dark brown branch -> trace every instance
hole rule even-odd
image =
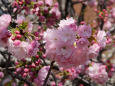
[[[81,3],[88,1],[89,0],[85,0],[83,1],[73,1],[72,4],[73,5]]]
[[[65,13],[64,18],[66,18],[68,14],[68,8],[70,0],[66,0],[65,7]]]
[[[63,3],[62,0],[57,0],[59,4],[59,9],[61,13],[61,17],[63,20],[65,12],[64,11],[62,7]]]
[[[7,58],[5,54],[6,54],[6,52],[0,51],[1,54],[6,61],[7,61]]]
[[[73,7],[72,0],[70,0],[70,4],[69,2],[70,8],[69,6],[70,10],[70,16],[73,17],[75,16],[75,11]]]
[[[50,68],[47,75],[45,80],[43,86],[46,86],[49,76],[51,72],[51,70],[55,61],[52,61],[50,67]]]
[[[86,6],[85,4],[82,4],[82,6],[80,14],[78,18],[78,26],[82,20],[83,22],[84,20],[84,14]]]
[[[90,82],[88,82],[88,81],[84,79],[79,76],[73,80],[72,86],[79,86],[79,84],[83,84],[85,86],[91,86]]]
[[[7,72],[14,78],[18,79],[25,82],[26,83],[30,86],[33,86],[31,82],[26,80],[27,79],[22,78],[22,76],[15,74],[8,70]]]

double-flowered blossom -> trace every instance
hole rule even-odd
[[[42,86],[47,75],[50,67],[49,66],[45,66],[39,70],[37,78],[34,79],[34,83],[38,86]]]
[[[5,15],[0,16],[0,47],[6,47],[7,46],[8,38],[10,37],[10,33],[9,33],[8,29],[7,29],[11,21],[11,16],[7,14],[3,14]]]
[[[104,48],[106,45],[106,35],[105,31],[101,31],[99,30],[96,34],[92,33],[92,27],[91,29],[90,25],[82,24],[84,25],[77,26],[75,20],[73,18],[69,18],[65,20],[61,20],[59,24],[59,27],[54,29],[47,29],[47,30],[44,34],[44,38],[46,45],[45,43],[46,54],[50,59],[54,60],[62,67],[66,68],[75,67],[85,63],[89,58],[93,58],[97,57],[98,53],[99,53],[100,49]],[[95,41],[96,39],[96,42],[92,43],[92,41]],[[91,39],[93,40],[89,40],[90,39]],[[92,38],[93,36],[93,39]]]
[[[98,31],[97,36],[96,38],[98,43],[101,48],[104,48],[106,45],[106,40],[107,42],[106,36],[106,32],[102,30],[103,31],[99,30],[101,31]]]
[[[37,53],[39,49],[38,50],[39,44],[38,42],[34,40],[30,42],[26,41],[15,40],[14,42],[11,38],[10,38],[8,42],[8,51],[14,56],[19,59],[25,58],[37,55]]]
[[[90,38],[92,33],[92,30],[90,26],[88,24],[88,26],[84,24],[85,25],[80,25],[77,30],[78,37],[79,36],[83,38]]]
[[[112,13],[110,15],[111,21],[114,25],[115,23],[115,8],[112,8],[110,12]]]
[[[93,58],[97,57],[100,50],[100,46],[96,43],[95,43],[89,47],[89,51],[88,51],[87,55],[89,58]]]
[[[92,66],[88,67],[87,71],[88,75],[92,78],[91,79],[97,83],[102,84],[106,83],[106,82],[108,79],[108,75],[106,71],[106,66],[99,63],[92,63]]]
[[[59,28],[57,29],[48,29],[44,34],[44,39],[46,43],[45,47],[46,51],[46,55],[53,60],[54,60],[61,66],[65,68],[75,67],[81,64],[86,63],[84,62],[88,60],[87,54],[89,42],[87,39],[88,38],[91,36],[91,29],[90,27],[85,25],[82,27],[83,29],[83,31],[80,31],[80,30],[76,24],[74,23],[76,23],[74,19],[73,18],[69,18],[66,20],[61,20],[59,24]],[[76,37],[77,31],[80,35],[81,36],[85,38],[76,39]],[[81,26],[79,27],[81,28]]]

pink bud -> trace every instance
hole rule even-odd
[[[14,37],[12,37],[13,42],[16,38]]]
[[[21,41],[19,40],[15,40],[13,44],[16,46],[20,45]]]
[[[24,72],[23,77],[26,77],[27,75],[27,73],[25,73]]]
[[[34,62],[33,64],[32,62],[31,67],[35,68],[36,66]]]
[[[27,73],[28,71],[29,73],[29,69],[25,68],[24,71],[25,72]]]
[[[37,36],[40,34],[37,32],[35,32],[34,35]]]
[[[18,72],[21,72],[21,68],[17,68],[16,71],[16,72],[20,73]]]
[[[16,34],[20,34],[20,32],[19,31],[15,31]]]
[[[39,57],[39,55],[36,55],[37,60]]]
[[[19,34],[15,37],[18,39],[19,39],[23,36]]]

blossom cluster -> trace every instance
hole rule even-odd
[[[88,25],[82,24],[84,25],[77,26],[75,20],[73,18],[69,18],[66,20],[61,20],[58,28],[50,29],[46,29],[48,30],[44,33],[44,37],[45,43],[46,55],[53,60],[55,60],[61,66],[65,68],[74,67],[75,67],[86,62],[87,60],[91,58],[95,58],[98,54],[99,50],[104,47],[105,47],[106,43],[106,33],[104,31],[100,31],[100,30],[96,33],[92,33],[92,28]]]
[[[83,3],[88,5],[92,7],[96,7],[98,4],[103,5],[104,4],[104,0],[98,0],[100,1],[94,0],[78,0],[79,2],[83,2]],[[114,4],[115,0],[107,0],[106,4],[108,5],[106,6],[110,6]]]
[[[111,7],[115,0],[106,0],[105,4],[105,0],[77,0],[77,3],[81,3],[83,7],[81,9],[81,15],[80,13],[76,20],[75,17],[71,17],[67,11],[71,10],[72,6],[70,4],[74,5],[75,4],[69,1],[68,7],[65,11],[61,19],[61,13],[59,10],[59,6],[61,11],[63,11],[61,6],[54,0],[16,0],[12,3],[13,11],[14,15],[4,14],[0,16],[0,48],[4,48],[2,52],[0,49],[0,53],[5,60],[0,60],[0,85],[1,81],[6,84],[7,83],[13,86],[26,86],[30,85],[41,86],[45,84],[49,86],[71,86],[66,84],[69,82],[72,82],[72,84],[76,84],[76,86],[85,86],[85,83],[88,84],[87,82],[93,82],[99,84],[103,84],[107,83],[112,76],[115,71],[115,65],[110,61],[114,58],[114,54],[111,59],[110,57],[105,55],[108,58],[104,58],[100,54],[105,50],[106,46],[111,46],[115,45],[114,25],[115,23],[115,8]],[[85,21],[84,16],[85,8],[88,6],[94,8],[94,12],[97,14],[95,19],[92,21]],[[12,78],[7,79],[7,72]],[[62,19],[64,15],[67,19]],[[77,80],[77,84],[73,82]],[[106,8],[103,7],[106,3]],[[67,5],[68,2],[64,4]],[[69,5],[71,7],[69,10]]]
[[[25,40],[23,35],[21,35],[20,31],[22,31],[18,29],[16,30],[17,29],[12,29],[11,33],[9,30],[8,32],[8,27],[11,21],[11,16],[7,14],[5,14],[1,16],[0,19],[1,23],[0,24],[0,34],[1,32],[0,37],[0,46],[3,47],[7,47],[9,52],[14,56],[19,59],[27,57],[29,57],[37,55],[37,53],[39,49],[38,50],[39,45],[38,41],[34,40],[30,40],[26,38]],[[27,25],[27,27],[29,30],[26,31],[28,32],[32,31],[30,29],[32,27],[28,27]],[[19,24],[20,26],[23,22],[20,21],[20,23],[19,23],[19,19],[17,20]],[[6,20],[7,17],[7,22]]]
[[[13,5],[14,9],[15,7],[14,12],[18,12],[19,10],[19,14],[23,9],[24,11],[24,12],[27,16],[28,14],[31,15],[38,16],[36,17],[39,23],[39,24],[43,24],[44,26],[44,22],[45,23],[47,27],[51,27],[51,26],[56,24],[56,20],[57,22],[60,18],[61,14],[58,8],[58,3],[54,3],[54,1],[52,0],[43,0],[45,1],[41,0],[35,1],[37,0],[33,1],[35,0],[31,0],[27,1],[29,0],[23,0],[25,1],[21,0],[17,1],[19,0],[15,0],[13,3]]]

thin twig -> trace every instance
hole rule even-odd
[[[55,82],[55,85],[57,86],[57,80],[54,74],[51,72],[51,74]],[[44,58],[40,57],[41,60],[42,58],[43,63],[47,66],[48,65],[45,60]]]
[[[104,0],[104,3],[99,5],[100,7],[101,12],[103,9],[106,9],[106,1],[108,0]],[[102,30],[104,25],[104,19],[100,19],[100,24],[101,22],[100,27],[101,31]]]
[[[8,70],[7,72],[13,77],[25,82],[26,83],[30,86],[34,86],[33,85],[30,81],[25,80],[27,79],[22,78],[22,76],[15,74]]]

